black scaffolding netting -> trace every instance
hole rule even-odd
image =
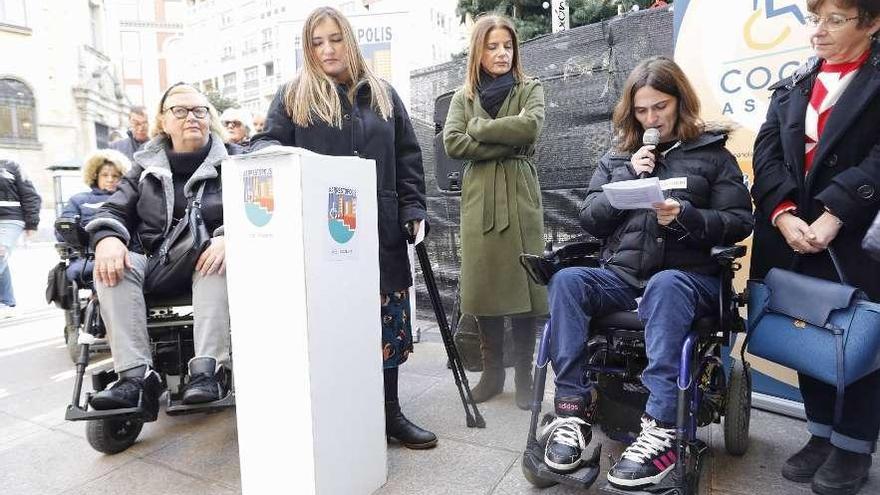
[[[527,75],[540,78],[545,88],[546,117],[535,158],[542,190],[546,240],[557,242],[585,235],[577,222],[577,205],[584,197],[584,190],[599,159],[611,144],[611,114],[627,75],[640,60],[653,55],[673,55],[673,12],[668,9],[653,9],[619,16],[609,20],[530,40],[522,44],[521,55]],[[459,197],[440,190],[435,174],[436,164],[433,140],[438,127],[433,119],[436,99],[462,85],[466,60],[462,59],[415,71],[411,75],[411,98],[410,115],[423,152],[431,231],[426,243],[447,311],[451,310],[456,292],[460,262],[459,219]],[[421,316],[431,316],[423,280],[419,275],[416,285]]]

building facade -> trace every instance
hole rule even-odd
[[[379,76],[391,80],[404,97],[408,92],[410,70],[447,61],[466,48],[467,29],[455,14],[456,0],[439,0],[435,2],[412,2],[401,0],[367,0],[331,1],[302,0],[294,2],[279,0],[189,0],[184,30],[188,74],[186,79],[196,83],[205,92],[215,91],[254,114],[265,113],[280,84],[292,78],[302,65],[302,49],[301,32],[304,19],[313,8],[322,5],[331,5],[338,8],[350,18],[365,56]]]
[[[146,106],[150,114],[164,91],[169,85],[184,79],[185,58],[182,49],[184,19],[186,12],[186,0],[112,0],[106,2],[109,41],[107,52],[115,64],[125,92],[132,104]]]
[[[0,68],[0,157],[18,161],[34,182],[44,199],[44,205],[52,206],[52,177],[46,167],[63,163],[80,163],[87,153],[108,143],[111,129],[126,126],[128,103],[114,65],[106,49],[108,45],[105,2],[101,0],[0,0],[0,50],[3,54],[3,62]]]

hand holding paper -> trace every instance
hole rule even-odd
[[[618,209],[624,210],[639,209],[648,209],[653,208],[653,204],[658,203],[662,203],[664,199],[660,184],[660,180],[656,177],[650,178],[622,181],[605,184],[602,188],[612,206]]]

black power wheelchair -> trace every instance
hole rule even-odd
[[[731,343],[731,336],[746,329],[737,309],[745,304],[745,295],[736,293],[733,287],[734,272],[742,267],[736,260],[746,254],[746,246],[714,247],[710,253],[721,269],[720,283],[721,295],[717,315],[697,320],[683,342],[678,381],[676,464],[672,472],[656,485],[636,491],[623,491],[606,483],[599,488],[602,493],[617,495],[659,494],[666,495],[696,495],[699,491],[700,473],[708,446],[696,437],[696,428],[723,421],[725,448],[731,455],[743,455],[748,448],[751,401],[751,375],[748,363],[731,358],[729,377],[725,373],[722,357],[722,347]],[[598,404],[592,418],[594,426],[598,424],[610,439],[631,443],[640,430],[639,422],[649,394],[639,378],[647,363],[643,325],[634,311],[623,311],[592,319],[585,355],[588,376],[598,393]],[[543,488],[558,484],[586,489],[595,483],[599,475],[601,445],[594,447],[592,454],[577,470],[564,474],[551,471],[544,462],[544,445],[538,435],[539,422],[549,359],[549,342],[553,316],[544,326],[534,370],[534,394],[531,406],[531,418],[526,447],[522,460],[522,473],[533,486]],[[545,286],[556,271],[569,266],[599,266],[599,243],[586,241],[556,246],[548,242],[543,256],[523,254],[519,260],[532,280]],[[549,424],[555,417],[546,413],[540,425]]]
[[[75,363],[79,354],[78,338],[80,333],[84,332],[90,335],[93,342],[89,349],[93,352],[109,351],[109,346],[106,340],[106,332],[97,310],[97,300],[92,283],[91,275],[86,268],[87,264],[93,260],[93,255],[88,248],[88,235],[77,225],[81,219],[77,216],[72,218],[62,217],[57,219],[54,226],[57,234],[63,240],[56,242],[55,247],[60,259],[58,266],[53,270],[54,282],[52,290],[56,294],[46,297],[54,297],[56,304],[64,310],[65,317],[64,340],[71,360]],[[69,269],[75,264],[81,268]],[[73,272],[73,276],[68,276],[68,272]]]
[[[145,403],[143,391],[137,407],[111,410],[94,410],[89,405],[93,393],[103,390],[119,378],[114,370],[104,370],[91,374],[92,392],[82,393],[83,380],[89,363],[92,345],[101,344],[106,335],[100,314],[100,302],[95,295],[89,299],[76,341],[77,351],[75,359],[76,373],[72,399],[66,410],[65,419],[69,421],[86,421],[86,436],[89,443],[95,450],[107,454],[119,453],[133,445],[141,431],[144,423],[155,421],[159,415],[157,409]],[[160,375],[162,387],[167,390],[166,413],[171,416],[184,414],[217,412],[234,406],[235,400],[231,368],[226,371],[227,395],[219,400],[209,403],[185,405],[181,401],[189,360],[194,356],[193,321],[191,294],[187,294],[171,298],[146,296],[147,326],[153,360],[153,369]],[[79,223],[79,218],[58,218],[55,229],[64,240],[65,248],[87,259],[94,257],[88,248],[88,235]]]

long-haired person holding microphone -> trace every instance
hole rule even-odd
[[[302,37],[304,65],[295,78],[280,88],[269,108],[264,132],[254,137],[251,148],[255,150],[273,144],[305,148],[320,154],[338,156],[357,156],[375,160],[377,175],[380,287],[382,330],[382,351],[385,389],[386,435],[413,449],[424,449],[436,446],[437,436],[411,423],[401,412],[398,400],[398,366],[404,363],[413,349],[408,289],[412,283],[407,247],[407,234],[416,231],[427,216],[421,151],[404,105],[393,88],[373,74],[359,50],[351,25],[341,12],[331,7],[319,7],[311,12],[304,23]]]
[[[503,360],[504,316],[511,316],[515,355],[515,399],[519,408],[528,409],[531,398],[531,372],[536,336],[536,317],[547,314],[546,290],[528,279],[518,262],[520,253],[539,254],[543,247],[543,215],[541,195],[533,156],[544,118],[544,92],[540,81],[524,76],[520,60],[517,36],[513,23],[504,16],[489,15],[479,18],[473,28],[464,87],[453,96],[444,130],[444,144],[448,156],[470,161],[464,172],[461,206],[461,233],[462,257],[460,282],[462,312],[476,316],[479,323],[483,368],[480,380],[472,391],[475,402],[483,402],[501,393],[505,379]]]
[[[599,160],[580,210],[580,223],[587,232],[603,241],[601,268],[569,267],[555,274],[549,285],[551,324],[551,359],[556,375],[556,418],[544,431],[548,438],[544,462],[554,470],[569,471],[579,467],[583,450],[590,439],[589,413],[595,397],[586,378],[584,353],[590,318],[618,311],[638,309],[638,317],[645,323],[648,364],[641,379],[650,392],[638,439],[629,446],[607,476],[613,485],[629,490],[662,481],[675,464],[669,462],[675,435],[677,378],[682,341],[695,319],[711,314],[717,309],[719,294],[718,264],[709,256],[712,246],[733,244],[747,237],[752,230],[751,201],[736,159],[725,147],[726,133],[722,130],[709,130],[699,119],[699,100],[681,69],[669,58],[653,57],[640,62],[628,77],[613,115],[614,147]],[[637,179],[641,176],[653,176],[661,179],[680,178],[677,188],[667,191],[667,199],[650,209],[619,210],[612,206],[601,186],[608,183]],[[642,143],[656,133],[660,135],[656,145]]]

